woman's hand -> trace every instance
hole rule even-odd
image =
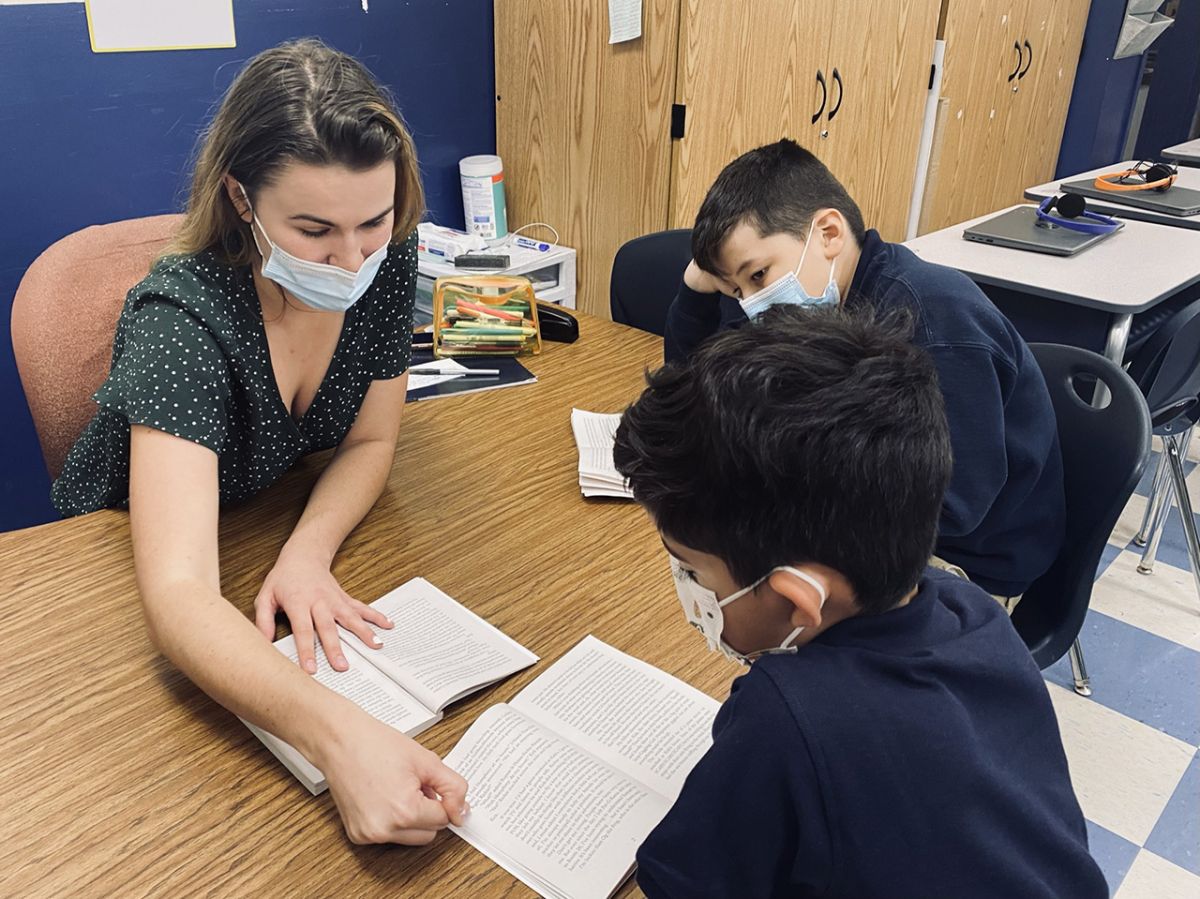
[[[336,625],[340,624],[373,649],[381,646],[367,622],[385,628],[392,628],[390,620],[380,612],[348,595],[340,586],[329,570],[320,560],[299,550],[285,546],[272,570],[268,575],[255,601],[255,620],[258,628],[268,640],[274,640],[276,612],[282,611],[287,615],[294,635],[300,666],[311,675],[316,673],[314,633],[319,640],[334,670],[343,671],[349,667],[341,648]]]
[[[319,760],[349,839],[356,844],[389,843],[423,845],[433,841],[437,831],[451,824],[462,825],[467,811],[467,781],[445,765],[437,755],[354,706]]]

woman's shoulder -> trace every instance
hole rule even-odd
[[[152,305],[161,313],[164,307],[171,307],[172,314],[183,314],[202,322],[214,331],[221,331],[231,326],[241,314],[254,312],[249,301],[254,298],[252,282],[248,269],[232,265],[210,250],[198,253],[166,255],[157,260],[146,277],[131,289],[127,296],[123,315],[127,318],[136,317],[147,307]]]
[[[409,237],[393,239],[389,245],[388,253],[379,270],[385,281],[393,283],[397,282],[403,283],[415,278],[417,271],[417,238],[415,230]]]

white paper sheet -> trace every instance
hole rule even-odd
[[[613,44],[632,40],[642,36],[642,0],[608,0],[610,32],[609,44]]]
[[[453,359],[441,359],[410,367],[407,391],[410,392],[435,385],[461,377],[461,373],[466,371],[466,368]]]
[[[93,52],[213,48],[236,46],[232,0],[86,0],[87,14]]]

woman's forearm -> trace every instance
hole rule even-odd
[[[331,563],[342,542],[373,506],[386,484],[393,461],[395,445],[382,440],[369,440],[340,446],[317,482],[300,519],[284,547],[284,553],[297,550],[319,558],[327,564]]]
[[[208,695],[235,714],[287,741],[320,767],[338,721],[359,711],[352,704],[321,685],[268,643],[249,620],[213,588],[195,579],[147,587],[142,592],[143,607],[151,637],[162,653]]]

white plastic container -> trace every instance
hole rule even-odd
[[[467,232],[477,235],[490,242],[505,238],[508,233],[502,160],[497,155],[477,155],[461,159],[459,164],[466,228]]]

